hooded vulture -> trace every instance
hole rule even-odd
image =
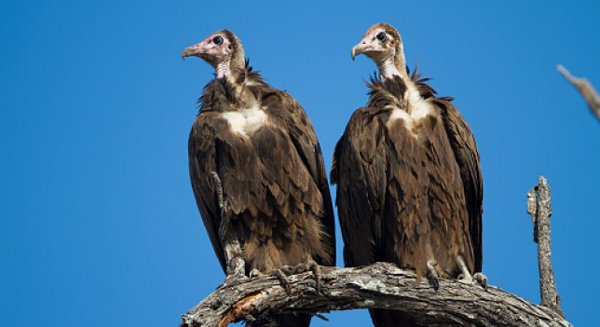
[[[200,43],[183,50],[182,57],[195,56],[202,58],[215,69],[215,78],[206,85],[199,100],[200,111],[192,127],[188,142],[190,178],[197,205],[218,259],[227,276],[238,274],[268,273],[282,268],[315,262],[324,265],[335,265],[334,214],[321,149],[314,130],[304,110],[294,98],[285,92],[271,87],[252,69],[244,58],[244,51],[240,40],[229,30],[221,30],[210,35]],[[277,326],[308,326],[311,315],[285,316],[278,317]],[[238,260],[243,258],[241,270]]]
[[[416,71],[411,75],[406,65],[401,37],[393,26],[380,23],[368,29],[363,38],[352,50],[352,58],[362,53],[374,60],[378,67],[380,76],[372,78],[368,84],[370,96],[366,106],[355,111],[335,149],[331,176],[332,184],[337,184],[337,205],[344,243],[344,259],[347,266],[365,265],[380,261],[391,262],[403,268],[416,270],[418,281],[424,274],[437,289],[440,277],[460,278],[464,281],[472,281],[474,273],[482,271],[482,205],[483,187],[479,155],[472,132],[462,116],[452,103],[450,97],[436,97],[436,93]],[[393,311],[371,310],[371,315],[376,326],[411,326],[411,318]],[[476,279],[485,278],[480,274],[475,274]]]

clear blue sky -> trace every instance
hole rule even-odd
[[[198,58],[182,61],[179,53],[219,29],[228,28],[240,36],[252,65],[275,87],[289,91],[302,104],[316,128],[329,170],[333,149],[353,111],[367,102],[365,80],[375,71],[375,65],[363,55],[352,63],[349,52],[370,25],[384,21],[397,27],[403,37],[407,61],[412,69],[415,60],[441,96],[452,96],[474,132],[481,153],[484,178],[484,271],[492,284],[539,304],[537,248],[532,239],[532,224],[526,211],[526,193],[543,173],[553,190],[552,242],[554,268],[565,314],[574,325],[596,325],[599,287],[595,273],[600,269],[600,208],[598,204],[600,177],[600,123],[590,114],[583,99],[554,68],[560,62],[577,76],[585,76],[600,89],[600,1],[504,1],[497,5],[486,2],[345,2],[341,5],[302,1],[293,4],[213,1],[108,1],[0,1],[0,325],[9,327],[42,324],[46,326],[74,326],[84,321],[87,326],[177,326],[181,315],[211,292],[224,278],[200,218],[189,183],[187,163],[187,137],[197,111],[195,103],[203,87],[213,76],[211,67]],[[330,323],[314,319],[314,326],[366,326],[371,323],[366,311],[329,313]],[[343,265],[341,236],[338,240],[338,265]]]

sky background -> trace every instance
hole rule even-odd
[[[600,89],[600,1],[591,1],[415,2],[345,1],[343,5],[321,1],[275,2],[182,1],[0,1],[0,326],[75,326],[84,321],[86,326],[178,326],[181,315],[214,290],[224,277],[198,213],[188,177],[187,138],[197,112],[196,102],[204,85],[213,78],[213,68],[198,58],[181,61],[181,50],[226,27],[238,35],[252,64],[273,87],[289,91],[304,107],[318,134],[328,170],[333,149],[353,111],[367,102],[365,82],[377,67],[364,55],[352,61],[349,52],[371,25],[382,21],[396,26],[403,38],[408,66],[414,68],[414,61],[441,96],[451,96],[473,130],[480,151],[484,180],[484,271],[491,284],[539,304],[537,253],[530,216],[526,214],[526,194],[543,174],[552,188],[552,240],[554,269],[565,315],[575,326],[596,325],[599,287],[595,274],[600,269],[599,194],[600,126],[577,91],[555,69],[560,62],[576,76],[585,76]],[[370,326],[367,310],[328,313],[329,323],[315,318],[313,326]],[[342,244],[338,229],[337,265],[342,266]]]

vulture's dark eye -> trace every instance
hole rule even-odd
[[[213,38],[213,42],[217,45],[221,45],[223,42],[223,38],[220,36],[216,36]]]
[[[386,41],[387,37],[387,36],[384,32],[380,32],[376,37],[379,41],[384,42]]]

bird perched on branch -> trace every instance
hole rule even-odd
[[[406,66],[401,37],[395,28],[388,24],[379,23],[368,29],[360,43],[352,48],[352,58],[364,54],[374,60],[379,70],[379,77],[373,77],[368,84],[370,95],[367,105],[355,111],[335,149],[331,174],[332,184],[337,184],[337,207],[345,246],[344,259],[347,266],[367,265],[379,261],[392,262],[403,268],[416,270],[418,280],[425,274],[436,289],[442,277],[460,278],[464,281],[473,281],[473,274],[482,270],[482,204],[483,188],[479,154],[472,132],[462,116],[452,103],[450,97],[436,97],[436,93],[416,71],[411,74]],[[382,310],[370,310],[375,326],[410,326],[414,324],[411,318],[396,311]],[[485,278],[480,273],[477,278]]]
[[[318,275],[318,264],[335,265],[335,242],[333,209],[321,149],[314,130],[304,110],[292,96],[268,85],[245,61],[242,43],[231,31],[221,30],[210,35],[200,43],[185,49],[181,57],[196,56],[202,58],[215,69],[215,78],[206,85],[199,101],[200,111],[193,125],[189,138],[189,163],[191,183],[198,207],[218,259],[227,276],[274,274],[281,278],[281,271],[293,272],[308,264]],[[278,315],[269,323],[278,326],[308,326],[311,315],[304,314],[294,315]]]

